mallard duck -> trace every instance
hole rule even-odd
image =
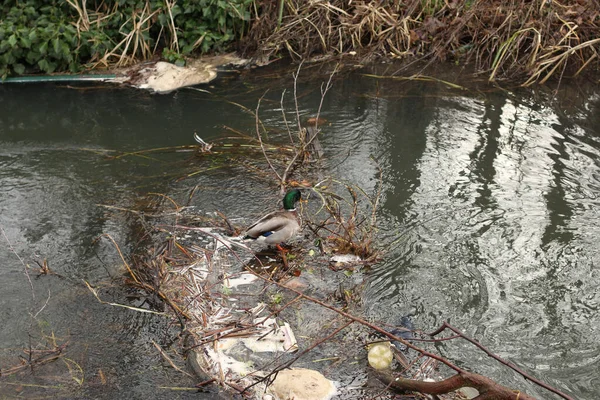
[[[287,192],[283,198],[283,206],[284,210],[273,212],[264,216],[247,229],[244,239],[253,239],[263,241],[267,244],[271,245],[275,245],[281,250],[279,244],[291,238],[301,229],[297,219],[295,205],[301,198],[301,192],[297,189],[292,189]]]

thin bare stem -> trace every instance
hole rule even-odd
[[[51,297],[51,293],[49,289],[48,290],[48,296],[44,304],[39,311],[36,312],[33,316],[34,319],[45,309],[48,304]]]
[[[370,157],[375,163],[379,173],[378,186],[377,191],[374,202],[372,204],[371,226],[372,229],[374,229],[376,225],[377,210],[379,205],[379,202],[381,197],[383,185],[383,172],[380,166],[374,158],[375,157]]]
[[[550,391],[567,400],[573,400],[571,397],[531,376],[512,363],[503,359],[495,354],[475,340],[467,336],[461,331],[446,322],[444,322],[440,328],[430,334],[430,336],[434,336],[440,333],[446,329],[449,329],[478,348],[486,353],[490,357],[504,365],[512,369],[524,377],[524,378],[533,382],[549,391]]]
[[[159,352],[164,359],[168,362],[170,366],[179,372],[189,377],[194,377],[189,373],[176,366],[172,360],[160,346],[153,340],[152,339],[152,343]]]
[[[122,253],[120,248],[116,242],[112,237],[110,234],[103,234],[99,237],[103,236],[108,238],[113,244],[117,250],[118,253],[127,270],[132,278],[136,283],[140,284],[140,281],[135,273],[134,273],[129,264],[125,259],[123,253]]]
[[[339,69],[339,64],[336,64],[335,68],[334,69],[330,75],[325,87],[321,86],[321,97],[315,120],[315,132],[317,132],[318,132],[318,127],[319,119],[321,112],[324,100],[327,93],[332,86],[332,79]],[[315,137],[316,137],[316,133],[315,133]],[[311,143],[307,143],[307,145],[309,144]],[[311,140],[309,141],[312,141],[312,137]]]
[[[272,164],[269,158],[266,153],[259,127],[259,112],[260,104],[267,92],[265,92],[258,101],[258,103],[255,112],[255,124],[256,132],[262,152],[269,166],[278,178],[279,182],[283,185],[284,181]]]
[[[14,248],[2,226],[0,226],[0,230],[2,231],[2,234],[12,253],[17,257],[24,268],[24,272],[26,276],[29,283],[32,295],[33,300],[35,300],[35,294],[33,285],[28,271],[28,267],[24,261],[19,255]]]
[[[281,181],[283,186],[286,182],[288,175],[295,164],[299,156],[304,153],[305,149],[317,138],[318,129],[315,129],[315,133],[306,141],[301,142],[301,148],[297,149],[296,153],[289,162],[283,174]],[[324,99],[328,91],[331,87],[331,82],[334,75],[337,72],[338,66],[336,65],[335,69],[330,75],[325,88],[321,88],[321,99],[317,114],[317,122],[315,122],[315,127],[317,127],[319,117]],[[295,75],[293,75],[294,79],[294,97],[296,108],[296,115],[299,132],[301,132],[302,128],[300,123],[300,119],[297,98],[297,78],[299,74],[302,64],[301,62]]]
[[[465,371],[464,370],[442,357],[415,346],[404,339],[386,331],[380,327],[358,317],[352,315],[315,298],[307,295],[297,290],[284,285],[280,283],[264,277],[249,269],[248,271],[264,281],[278,286],[284,289],[288,290],[305,299],[337,313],[347,318],[366,326],[383,335],[393,340],[399,341],[406,346],[424,355],[439,361],[455,371],[459,373]]]
[[[284,103],[283,102],[286,91],[285,88],[282,92],[280,103],[281,110],[283,119],[289,136],[290,141],[292,145],[296,145],[295,144],[291,131],[285,113]]]
[[[296,117],[298,132],[301,132],[302,128],[300,120],[297,91],[297,82],[300,71],[303,64],[303,61],[301,61],[295,74],[292,74],[294,82],[294,98]]]

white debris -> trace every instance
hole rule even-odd
[[[216,78],[217,74],[215,66],[206,64],[204,68],[190,67],[181,67],[165,62],[158,62],[147,67],[137,70],[128,83],[139,88],[146,89],[150,89],[158,93],[167,93],[183,87],[196,85],[209,82]]]
[[[206,355],[209,360],[215,366],[222,371],[225,376],[229,375],[230,373],[234,373],[242,377],[243,377],[254,371],[251,364],[236,360],[235,358],[228,355],[224,352],[220,350],[215,350],[207,346],[205,349]]]
[[[337,394],[337,390],[334,384],[317,371],[306,369],[299,368],[279,371],[274,381],[268,388],[271,393],[279,400],[326,400],[330,399]]]
[[[335,264],[339,266],[340,265],[347,264],[358,263],[362,261],[360,257],[356,255],[352,254],[338,254],[340,255],[335,255],[330,258],[330,262]]]
[[[298,346],[293,332],[287,322],[280,326],[274,318],[270,318],[266,320],[263,318],[257,318],[254,322],[260,328],[260,331],[250,336],[244,337],[227,338],[219,339],[216,344],[217,349],[225,352],[234,347],[239,343],[243,343],[244,346],[254,352],[287,352],[291,353],[298,350]]]
[[[224,286],[228,288],[234,288],[243,285],[247,285],[258,279],[254,274],[248,273],[239,273],[231,276],[226,277],[223,282]]]

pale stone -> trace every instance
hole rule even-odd
[[[269,387],[270,392],[280,400],[328,400],[336,394],[337,390],[334,384],[317,371],[306,369],[299,368],[280,371],[275,380]]]
[[[457,392],[459,392],[463,395],[468,399],[473,399],[479,396],[479,392],[474,388],[470,387],[464,387],[457,390]]]

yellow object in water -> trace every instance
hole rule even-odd
[[[384,342],[380,342],[374,343],[368,346],[368,361],[371,367],[379,370],[389,368],[393,359],[393,354],[390,345],[389,340]]]

